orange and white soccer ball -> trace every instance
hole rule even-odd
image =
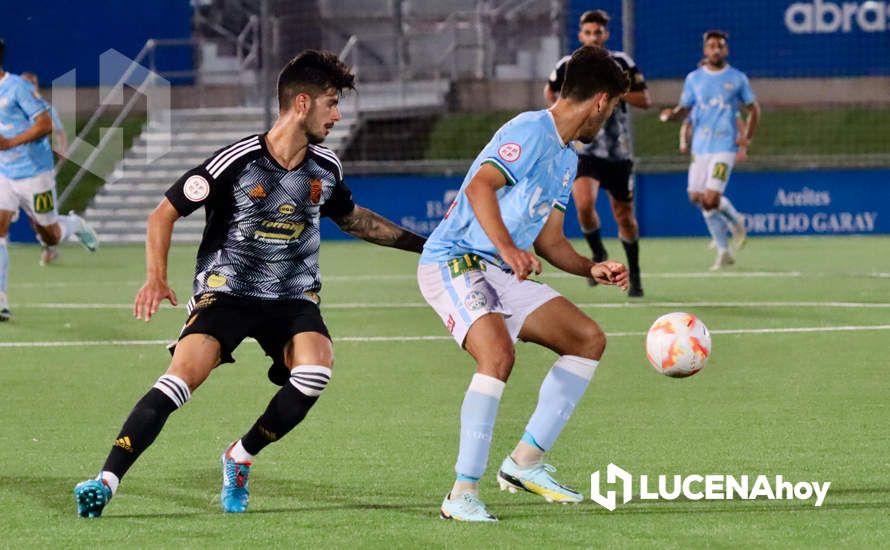
[[[667,376],[679,378],[691,376],[705,367],[712,349],[710,333],[704,323],[694,315],[682,312],[673,312],[659,317],[650,328],[647,335],[646,344],[647,357],[656,371]]]

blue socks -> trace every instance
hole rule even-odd
[[[473,377],[464,399],[461,409],[460,447],[455,469],[458,481],[474,482],[481,478],[486,468],[492,437],[494,424],[505,383],[492,377],[477,373]]]
[[[708,211],[702,209],[702,214],[711,235],[714,239],[719,252],[725,252],[728,248],[729,225],[726,219],[718,209]]]
[[[9,256],[7,242],[8,242],[6,237],[0,237],[0,293],[4,294],[7,292],[8,280],[8,276]]]
[[[566,355],[559,358],[548,373],[540,387],[538,404],[527,425],[523,441],[536,446],[542,450],[549,450],[554,444],[584,393],[595,372],[599,361],[575,356]]]

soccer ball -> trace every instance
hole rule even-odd
[[[656,371],[667,376],[678,378],[691,376],[704,367],[711,352],[711,338],[708,330],[704,323],[694,315],[682,312],[673,312],[659,317],[650,328],[647,335],[646,344],[647,357]]]

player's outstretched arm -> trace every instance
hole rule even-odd
[[[168,199],[164,198],[149,217],[146,241],[146,264],[147,268],[146,281],[135,297],[134,306],[134,316],[138,319],[144,319],[147,323],[157,311],[160,304],[164,299],[168,299],[173,306],[177,305],[177,299],[174,291],[169,286],[167,279],[167,261],[174,224],[180,215]]]
[[[0,137],[0,150],[5,150],[40,139],[52,132],[52,121],[49,112],[45,111],[36,116],[33,124],[26,130],[10,138]]]
[[[661,122],[676,121],[685,119],[688,115],[691,109],[677,105],[676,107],[663,109],[660,114],[659,118]]]
[[[584,277],[593,277],[598,283],[606,285],[616,285],[626,290],[628,286],[628,272],[626,267],[618,262],[610,261],[595,263],[588,258],[578,254],[571,244],[566,238],[563,231],[564,211],[555,208],[534,243],[535,251],[558,269]]]
[[[399,226],[386,218],[366,208],[356,206],[351,213],[334,220],[341,230],[356,237],[380,245],[420,253],[426,240],[425,238]]]

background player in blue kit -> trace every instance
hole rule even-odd
[[[479,498],[478,483],[485,471],[499,402],[513,365],[515,340],[538,343],[560,355],[543,381],[536,409],[514,451],[502,463],[497,476],[502,489],[530,491],[552,502],[581,502],[583,495],[556,482],[550,474],[555,469],[543,462],[544,452],[552,447],[592,378],[605,347],[605,336],[598,324],[547,285],[528,280],[532,272],[541,273],[541,263],[528,249],[531,248],[560,270],[628,289],[628,271],[622,264],[610,261],[597,263],[578,254],[563,234],[564,213],[578,164],[572,140],[590,143],[629,87],[628,77],[605,49],[587,45],[574,52],[568,63],[560,98],[549,110],[521,113],[498,130],[473,163],[451,208],[426,242],[418,270],[418,282],[425,299],[433,307],[456,341],[472,355],[478,365],[461,407],[460,440],[455,483],[440,507],[441,518],[468,521],[496,521]]]
[[[735,262],[733,252],[730,248],[729,235],[733,236],[733,248],[737,249],[745,240],[744,220],[724,194],[733,167],[737,159],[743,159],[756,131],[760,117],[760,108],[745,74],[726,63],[728,52],[727,34],[713,29],[704,34],[704,47],[705,63],[686,77],[679,105],[663,110],[660,117],[662,121],[690,119],[693,128],[692,151],[693,158],[689,168],[688,191],[690,200],[701,208],[707,226],[716,244],[717,256],[711,270],[718,270]],[[737,118],[741,105],[747,113],[744,132],[737,132]]]
[[[54,164],[49,138],[53,125],[47,104],[40,98],[32,84],[21,78],[2,69],[5,45],[0,39],[0,322],[11,318],[7,294],[9,259],[7,241],[10,223],[21,207],[32,220],[41,241],[50,247],[75,234],[87,249],[94,251],[98,244],[95,234],[82,218],[72,213],[65,216],[58,216],[53,168]]]

